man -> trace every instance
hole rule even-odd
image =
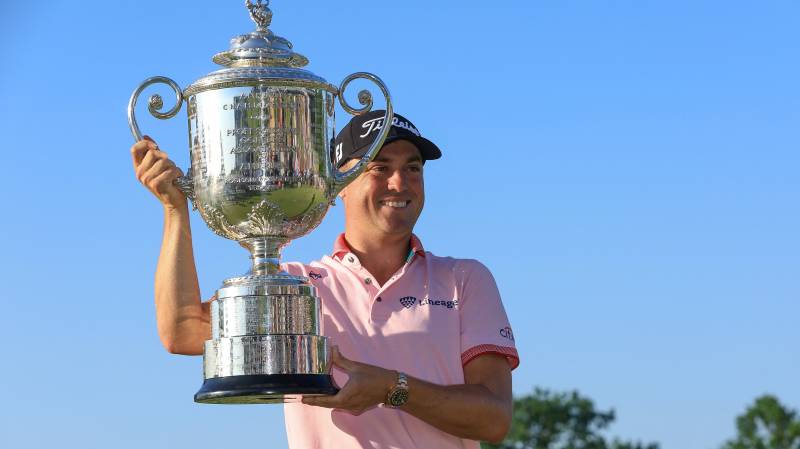
[[[287,432],[291,448],[478,448],[478,441],[500,442],[510,427],[512,409],[511,371],[519,362],[510,327],[491,273],[477,261],[439,257],[425,251],[412,230],[424,206],[423,166],[426,160],[438,159],[442,152],[408,120],[396,114],[388,139],[364,173],[339,193],[345,209],[345,231],[335,242],[333,254],[309,265],[291,263],[283,266],[290,274],[308,276],[317,289],[322,302],[322,333],[332,341],[333,376],[341,390],[336,396],[312,397],[285,406]],[[210,338],[209,306],[200,299],[191,245],[187,201],[171,182],[181,173],[152,140],[144,140],[131,147],[137,178],[163,203],[165,214],[164,238],[156,276],[156,297],[158,328],[164,346],[172,353],[202,354],[203,341]],[[334,144],[333,158],[340,170],[350,167],[363,155],[384,124],[382,110],[355,117],[339,134]]]

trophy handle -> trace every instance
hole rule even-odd
[[[355,166],[344,172],[340,172],[334,165],[332,158],[328,158],[334,177],[334,188],[333,197],[337,194],[348,184],[363,172],[367,165],[378,153],[391,129],[387,124],[391,124],[394,116],[391,96],[386,86],[380,78],[373,74],[365,72],[357,72],[346,77],[342,82],[338,90],[338,97],[341,105],[346,112],[353,115],[360,115],[370,111],[373,105],[372,94],[366,90],[360,91],[358,97],[359,103],[365,107],[357,109],[349,105],[344,97],[344,92],[351,81],[361,78],[371,81],[379,87],[386,101],[386,112],[384,116],[384,125],[369,149]]]
[[[131,96],[128,106],[128,123],[136,142],[142,141],[143,137],[135,117],[135,109],[138,98],[142,91],[150,85],[158,83],[165,84],[172,88],[176,95],[176,103],[174,107],[165,113],[159,112],[163,106],[163,100],[161,96],[157,94],[150,96],[148,103],[148,111],[155,117],[163,120],[172,118],[180,111],[184,98],[181,90],[175,81],[169,78],[161,76],[155,76],[147,79],[141,83]],[[185,176],[181,176],[174,181],[177,187],[194,203],[194,197],[193,186],[190,175],[191,167]]]

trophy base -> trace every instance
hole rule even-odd
[[[195,402],[213,404],[257,404],[280,403],[296,400],[303,395],[334,395],[339,391],[333,383],[332,376],[325,374],[271,374],[267,375],[241,375],[206,379],[201,388],[194,396]]]

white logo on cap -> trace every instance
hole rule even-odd
[[[343,143],[339,143],[335,148],[335,162],[338,163],[341,159],[342,157]]]
[[[364,138],[374,131],[380,130],[382,128],[384,121],[384,117],[380,117],[375,119],[369,120],[362,124],[362,128],[368,130],[363,134],[358,137]],[[405,121],[400,121],[396,116],[393,117],[392,126],[402,128],[407,130],[419,137],[420,135],[419,131],[409,123]]]

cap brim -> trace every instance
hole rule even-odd
[[[402,136],[393,136],[387,137],[383,144],[384,146],[392,142],[399,140],[406,140],[414,144],[418,149],[423,160],[432,160],[439,159],[442,155],[440,149],[431,141],[425,138],[412,135],[406,135]],[[350,156],[342,160],[337,167],[341,167],[349,160],[361,158],[366,153],[370,146],[366,146],[361,149],[352,153]]]
[[[439,159],[442,154],[439,148],[432,142],[426,138],[412,135],[413,136],[394,136],[387,138],[383,145],[385,145],[394,141],[401,140],[407,140],[414,144],[419,150],[423,160],[432,160]]]

